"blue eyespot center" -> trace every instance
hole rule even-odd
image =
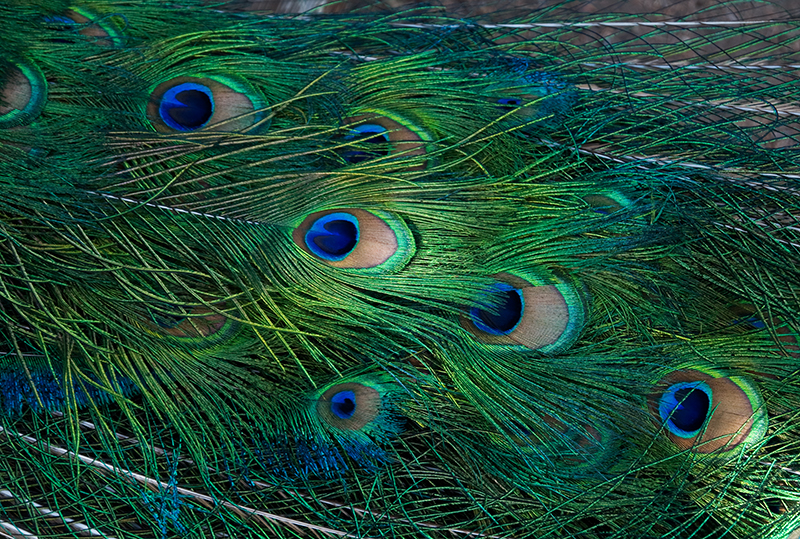
[[[43,21],[51,26],[51,28],[59,32],[75,31],[78,26],[77,22],[69,17],[64,15],[44,16]],[[51,41],[55,43],[71,43],[71,41],[67,39],[52,39]]]
[[[73,26],[77,25],[76,21],[66,16],[62,15],[54,15],[52,16],[45,16],[44,19],[45,22],[50,23],[68,26]]]
[[[684,437],[695,437],[705,423],[711,407],[712,397],[712,389],[704,382],[677,383],[666,390],[659,403],[659,413],[662,419],[674,434]]]
[[[377,157],[388,155],[389,151],[388,145],[389,139],[387,130],[382,126],[375,124],[363,124],[356,127],[352,130],[344,137],[346,141],[356,141],[360,143],[380,144],[384,146],[368,150],[349,150],[345,152],[343,156],[345,160],[351,163],[357,163]]]
[[[351,253],[358,243],[360,234],[358,221],[356,217],[348,213],[338,212],[326,215],[316,220],[305,234],[305,243],[312,253],[326,260],[333,261],[341,261]]]
[[[208,123],[214,112],[214,103],[212,90],[204,85],[186,82],[175,86],[164,93],[159,106],[159,114],[162,119],[170,128],[180,131],[191,131],[202,127]]]
[[[355,393],[350,390],[345,390],[337,393],[331,398],[331,412],[337,417],[341,419],[348,419],[352,417],[356,410],[356,406]]]
[[[485,290],[483,294],[493,307],[492,311],[484,309],[479,306],[475,306],[470,309],[470,316],[473,323],[478,329],[492,335],[506,335],[514,331],[521,321],[524,310],[524,302],[522,291],[506,283],[498,283]]]
[[[746,321],[753,327],[757,329],[762,329],[766,328],[766,324],[763,320],[756,316],[750,316]]]
[[[171,329],[175,328],[181,324],[186,318],[185,316],[181,316],[168,314],[164,313],[154,313],[153,316],[154,322],[160,327],[164,329]]]
[[[502,99],[497,99],[496,103],[501,106],[497,107],[502,110],[507,112],[512,110],[522,105],[523,101],[517,98],[500,98]]]

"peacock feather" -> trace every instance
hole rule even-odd
[[[158,538],[375,537],[713,539],[798,539],[800,532],[800,161],[797,116],[800,25],[795,21],[642,22],[638,19],[541,11],[494,25],[453,18],[432,7],[370,14],[281,16],[232,12],[194,0],[2,0],[0,18],[0,537],[32,539],[50,537]]]

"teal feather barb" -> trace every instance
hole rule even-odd
[[[799,29],[795,21],[636,26],[631,19],[585,18],[566,23],[545,12],[490,27],[452,18],[427,7],[400,13],[327,17],[260,16],[223,12],[198,3],[5,1],[0,10],[0,535],[11,537],[263,537],[720,538],[796,539],[800,534],[800,449],[800,166],[796,113]],[[637,29],[598,38],[594,31],[622,21]]]

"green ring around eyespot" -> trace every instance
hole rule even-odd
[[[67,9],[87,19],[89,23],[79,23],[77,24],[95,25],[104,31],[108,35],[97,39],[99,40],[106,39],[110,40],[110,45],[115,48],[121,48],[124,44],[124,33],[110,20],[115,14],[100,16],[96,13],[81,7],[71,6]]]
[[[419,139],[424,142],[432,142],[433,140],[432,135],[426,130],[407,117],[402,116],[387,110],[376,108],[369,108],[362,110],[358,110],[356,114],[361,115],[375,114],[383,116],[407,128],[421,138]]]
[[[251,102],[254,110],[253,119],[253,125],[261,121],[269,112],[268,104],[263,97],[253,86],[242,79],[218,75],[204,75],[208,78],[217,82],[228,86],[237,92],[246,95]],[[268,123],[263,127],[258,131],[268,128]]]
[[[10,64],[17,69],[27,81],[31,89],[31,96],[26,105],[21,109],[11,109],[0,117],[0,128],[9,128],[30,123],[40,114],[47,101],[48,87],[46,79],[40,68],[34,64],[29,62],[12,62]]]
[[[350,271],[367,274],[383,274],[396,272],[406,266],[416,252],[416,245],[412,233],[402,218],[392,213],[380,210],[371,210],[366,210],[385,222],[395,235],[397,243],[397,250],[384,262],[374,267],[366,268],[361,268],[343,269],[343,271]]]

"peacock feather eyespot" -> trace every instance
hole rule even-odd
[[[367,123],[355,127],[344,137],[345,141],[357,141],[361,143],[365,142],[376,147],[360,150],[348,150],[343,154],[343,158],[350,163],[357,163],[377,157],[382,157],[388,155],[390,150],[390,146],[389,131],[382,126],[375,124]]]
[[[606,215],[617,212],[631,204],[630,200],[622,194],[617,192],[606,192],[582,196],[583,199],[594,212]]]
[[[699,453],[725,454],[740,446],[759,442],[766,432],[768,421],[765,404],[755,383],[748,378],[739,376],[725,376],[711,369],[699,370],[682,370],[671,373],[656,384],[656,389],[649,398],[649,409],[654,418],[664,429],[669,439],[681,450],[691,449]]]
[[[0,128],[10,128],[31,123],[41,113],[47,101],[48,85],[43,73],[35,64],[25,61],[14,62],[5,60],[3,68],[5,75],[0,81]]]
[[[548,73],[535,71],[521,77],[515,80],[494,84],[487,89],[491,92],[502,97],[494,97],[495,106],[502,112],[508,115],[507,119],[515,119],[520,122],[550,125],[557,124],[574,105],[576,100],[576,96],[573,90],[567,83]]]
[[[504,272],[493,276],[498,281],[481,291],[468,311],[468,316],[461,316],[461,325],[480,342],[491,345],[516,347],[535,350],[545,353],[554,353],[570,347],[577,339],[584,326],[586,315],[585,299],[580,291],[571,283],[553,276],[547,276],[533,272],[514,274]]]
[[[317,413],[324,423],[339,430],[350,431],[359,431],[375,420],[381,412],[381,398],[379,392],[373,388],[359,383],[350,382],[334,385],[318,397],[316,407]]]
[[[781,347],[782,353],[795,357],[800,357],[800,342],[798,339],[800,336],[788,323],[782,322],[780,318],[767,316],[763,318],[753,311],[752,306],[739,306],[733,314],[739,318],[734,320],[734,325],[741,325],[758,330],[762,330],[771,329],[774,333],[774,338],[777,344]]]
[[[619,440],[616,433],[607,428],[586,423],[576,427],[570,427],[563,431],[563,436],[560,443],[555,444],[557,460],[555,462],[560,472],[570,475],[590,475],[599,474],[603,470],[613,467]]]
[[[311,395],[307,412],[309,421],[308,428],[313,446],[326,453],[345,454],[363,471],[376,471],[389,460],[389,455],[383,445],[388,443],[403,431],[404,425],[399,406],[408,397],[401,386],[387,373],[376,373],[352,375],[325,385]],[[343,460],[337,470],[348,466]]]
[[[297,246],[318,260],[333,267],[382,273],[395,271],[405,266],[415,252],[415,244],[411,232],[401,218],[388,212],[373,210],[369,211],[360,209],[333,209],[310,214],[292,231],[292,239]]]
[[[152,88],[146,108],[146,115],[153,127],[158,131],[164,133],[177,133],[201,130],[255,134],[265,131],[269,126],[269,111],[263,97],[249,84],[237,77],[224,75],[199,75],[197,76],[179,76],[163,82]]]
[[[390,156],[409,158],[424,156],[428,153],[427,143],[433,140],[429,132],[416,121],[386,110],[370,109],[359,115],[344,119],[343,124],[350,129],[343,138],[347,144],[343,147],[342,158],[349,163],[355,164],[372,159]],[[423,162],[408,169],[411,170],[421,170],[427,167],[427,163]]]
[[[145,328],[152,334],[176,339],[187,342],[191,341],[199,344],[208,345],[227,339],[235,333],[238,325],[235,321],[220,313],[203,306],[198,306],[185,313],[180,312],[181,308],[167,307],[158,310],[152,309],[150,313],[150,319],[144,321]]]
[[[188,318],[183,315],[178,315],[166,313],[153,312],[152,315],[153,321],[159,328],[168,330],[176,328]]]
[[[490,438],[493,444],[501,448],[507,448],[521,455],[538,468],[546,469],[548,475],[556,475],[562,477],[601,477],[615,467],[618,458],[619,436],[613,431],[602,425],[579,422],[572,424],[565,423],[545,413],[542,417],[530,418],[534,426],[528,427],[512,423],[507,431],[502,434],[492,434]]]
[[[109,47],[120,47],[124,45],[123,35],[121,31],[121,25],[116,22],[120,17],[112,16],[101,17],[86,8],[78,7],[71,7],[62,14],[45,17],[44,21],[54,27],[61,30],[77,30],[78,34],[91,39],[96,44]]]
[[[314,401],[315,414],[325,426],[332,428],[337,435],[343,435],[351,442],[358,440],[365,444],[369,438],[374,441],[386,440],[401,431],[402,427],[396,416],[396,403],[404,397],[394,383],[385,376],[379,375],[360,375],[348,378],[343,381],[331,383],[317,392]]]

